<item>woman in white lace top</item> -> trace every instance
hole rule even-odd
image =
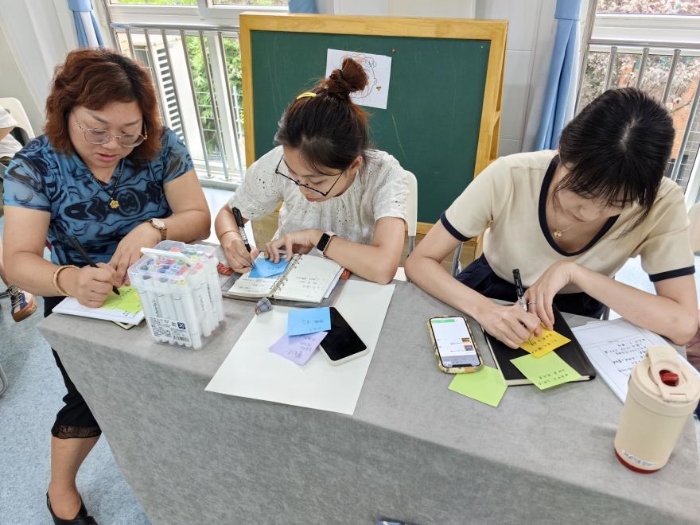
[[[292,253],[307,253],[314,248],[359,276],[380,283],[390,282],[396,272],[403,248],[410,174],[389,154],[369,148],[367,116],[350,98],[350,93],[362,90],[367,84],[367,75],[356,61],[346,57],[342,65],[310,91],[301,94],[289,105],[281,119],[276,137],[279,146],[260,158],[249,168],[241,186],[216,217],[216,231],[229,263],[234,270],[242,273],[249,270],[258,250],[248,252],[238,230],[232,211],[236,207],[245,221],[259,219],[271,213],[282,203],[277,233],[265,247],[265,255],[276,263],[282,255],[291,258]]]

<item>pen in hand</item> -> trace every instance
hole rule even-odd
[[[523,288],[519,269],[513,269],[513,274],[514,282],[516,289],[517,298],[519,303],[527,313],[528,308],[524,298],[524,292]]]
[[[251,247],[248,240],[247,235],[245,231],[243,219],[240,211],[237,207],[232,207],[231,210],[238,229],[240,235],[244,243],[245,247],[250,255]],[[251,259],[251,266],[254,266],[254,263]]]
[[[528,312],[528,306],[524,298],[524,290],[522,284],[520,273],[519,269],[513,269],[513,274],[514,282],[516,289],[516,293],[518,302],[525,311]],[[531,337],[528,337],[528,342],[531,342]]]
[[[75,236],[68,237],[71,244],[75,250],[79,252],[79,253],[88,264],[90,266],[96,268],[99,266],[95,263]],[[111,290],[117,295],[121,295],[117,287],[113,285]]]

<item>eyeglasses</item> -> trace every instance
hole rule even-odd
[[[115,139],[122,147],[129,148],[134,148],[146,141],[147,135],[139,134],[132,134],[112,135],[105,130],[101,130],[92,128],[84,128],[76,119],[76,123],[83,134],[86,141],[91,144],[100,145],[108,143],[110,140]],[[145,131],[145,124],[143,130]]]
[[[305,188],[318,194],[324,197],[328,196],[345,171],[337,175],[337,179],[329,189],[325,192],[321,191],[306,184],[302,183],[287,175],[281,172],[279,169],[285,157],[282,157],[279,162],[275,170],[275,174],[279,175],[292,182],[297,186]],[[329,177],[332,175],[328,175]]]

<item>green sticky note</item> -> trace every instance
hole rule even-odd
[[[564,361],[555,352],[551,352],[541,357],[537,358],[533,355],[529,355],[510,360],[521,372],[528,379],[534,383],[538,388],[542,390],[575,380],[580,378],[580,374]]]
[[[139,312],[142,309],[138,294],[135,288],[128,286],[122,286],[119,289],[121,295],[117,295],[112,292],[110,292],[101,308],[122,310],[132,314]]]
[[[453,391],[463,395],[494,407],[498,406],[507,388],[507,386],[500,372],[494,368],[483,366],[479,371],[472,373],[465,373],[456,375],[450,384],[448,388]]]

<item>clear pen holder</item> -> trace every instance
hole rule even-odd
[[[224,319],[221,293],[218,281],[217,264],[214,247],[202,245],[191,245],[175,241],[161,241],[154,249],[142,248],[143,256],[127,270],[132,284],[137,290],[146,319],[153,338],[158,342],[172,344],[197,349],[202,347],[204,341]]]

